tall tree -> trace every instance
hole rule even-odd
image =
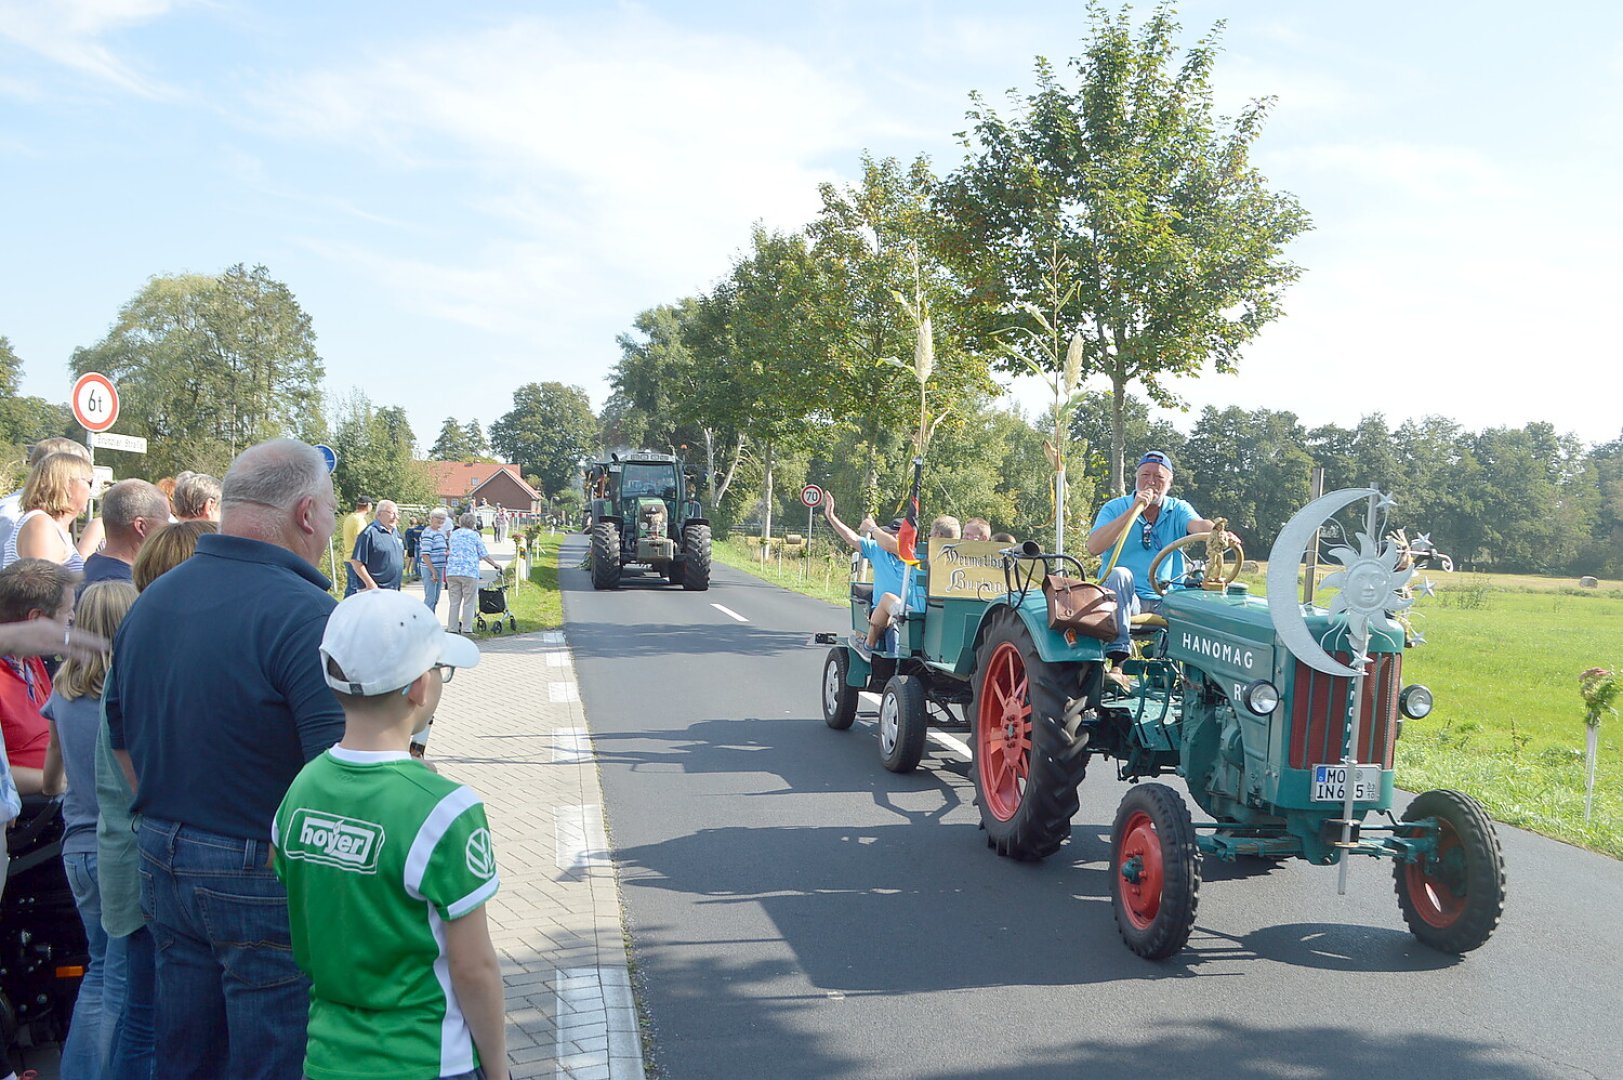
[[[177,275],[153,278],[121,309],[109,335],[93,346],[75,350],[70,365],[75,375],[98,369],[118,382],[121,398],[121,430],[149,438],[147,469],[157,476],[189,468],[222,473],[238,451],[266,438],[289,435],[315,441],[325,433],[321,394],[324,371],[311,321],[287,286],[271,278],[263,265],[248,270],[239,264],[218,275]]]
[[[491,426],[490,435],[493,447],[510,461],[520,464],[524,473],[539,476],[543,494],[554,496],[575,485],[580,458],[593,452],[598,443],[596,418],[585,390],[557,382],[531,383],[520,387],[515,391],[513,408]]]
[[[55,436],[77,437],[83,434],[74,422],[69,408],[65,404],[49,402],[36,396],[21,396],[20,391],[22,362],[6,336],[0,336],[0,474],[0,480],[8,482],[7,491],[17,485],[8,483],[23,473],[26,456],[23,446],[43,438]]]
[[[430,459],[437,461],[462,461],[472,458],[475,452],[471,448],[468,430],[453,417],[447,417],[443,422],[439,433],[429,452]]]
[[[333,478],[341,506],[349,507],[360,494],[407,504],[430,504],[434,499],[433,478],[415,457],[414,437],[403,408],[375,406],[364,392],[356,390],[336,402],[331,419],[331,440],[338,459]]]
[[[490,447],[486,435],[477,419],[471,419],[464,428],[464,434],[468,453],[472,456],[479,457],[487,454]]]
[[[1281,313],[1280,296],[1300,271],[1282,255],[1286,243],[1310,227],[1308,216],[1292,196],[1271,191],[1249,156],[1273,101],[1255,99],[1231,122],[1214,113],[1211,79],[1221,24],[1179,58],[1173,41],[1179,28],[1169,5],[1159,5],[1135,36],[1127,10],[1113,16],[1096,4],[1090,6],[1091,35],[1081,56],[1071,61],[1076,81],[1066,86],[1047,60],[1037,60],[1035,93],[1022,97],[1012,91],[1010,120],[975,96],[963,140],[971,156],[941,187],[936,202],[946,228],[943,251],[973,301],[981,307],[983,330],[1022,325],[1038,331],[1026,306],[1041,295],[1043,277],[1065,267],[1072,284],[1057,327],[1064,337],[1082,335],[1085,372],[1106,375],[1112,387],[1111,489],[1122,491],[1126,389],[1135,383],[1163,407],[1179,404],[1170,380],[1198,373],[1209,361],[1220,373],[1235,370],[1241,347]],[[1056,360],[1035,349],[1028,359],[1058,369]]]

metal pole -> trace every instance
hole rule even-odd
[[[1307,547],[1307,564],[1304,603],[1311,604],[1315,593],[1320,531],[1316,528]],[[1310,474],[1310,502],[1318,499],[1324,494],[1325,478],[1325,470],[1321,467],[1314,467]]]
[[[1056,541],[1054,549],[1056,553],[1065,553],[1065,469],[1062,464],[1056,469],[1055,484],[1056,530]]]

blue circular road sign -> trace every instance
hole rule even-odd
[[[331,473],[335,470],[337,462],[337,454],[331,447],[324,444],[316,444],[315,448],[320,452],[325,461],[328,472]]]

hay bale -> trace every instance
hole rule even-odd
[[[1248,559],[1243,562],[1241,568],[1241,573],[1248,574],[1255,574],[1260,572],[1260,566],[1257,561]]]
[[[1579,587],[1592,589],[1597,588],[1599,584],[1598,579],[1592,576],[1584,576],[1579,579]]]

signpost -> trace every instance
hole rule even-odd
[[[810,543],[813,526],[813,517],[815,508],[822,503],[824,496],[823,490],[817,485],[808,483],[801,489],[800,500],[808,509],[807,546],[806,556],[810,558]]]
[[[325,462],[328,473],[332,474],[335,470],[337,462],[337,454],[333,448],[325,444],[315,444],[315,449],[320,452]],[[329,562],[333,570],[333,577],[336,584],[338,577],[338,566],[335,554],[332,537],[329,535]]]

